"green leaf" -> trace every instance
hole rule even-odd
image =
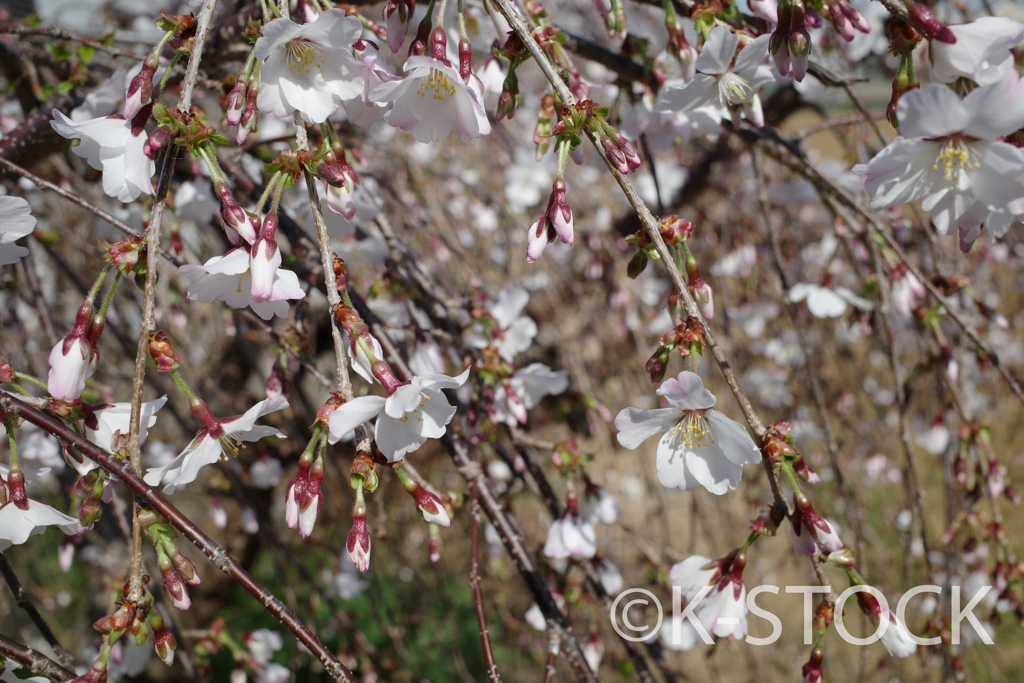
[[[81,45],[78,49],[78,55],[81,61],[87,63],[91,61],[95,54],[96,49],[94,47],[87,45]]]

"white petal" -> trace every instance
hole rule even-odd
[[[716,403],[717,399],[711,392],[704,387],[701,379],[697,374],[687,371],[679,372],[678,377],[666,379],[655,393],[667,399],[671,405],[682,410],[701,410],[713,407]]]
[[[333,444],[353,431],[356,427],[378,415],[384,407],[386,398],[378,396],[365,396],[355,398],[336,409],[331,413],[328,419],[328,424],[330,432],[329,442]]]
[[[670,430],[677,424],[681,417],[680,411],[674,408],[650,410],[644,410],[632,407],[622,409],[615,419],[615,426],[618,431],[617,440],[622,446],[631,450],[635,449],[646,440],[656,434]]]

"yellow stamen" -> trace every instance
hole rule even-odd
[[[980,154],[971,150],[959,137],[954,137],[947,140],[943,145],[932,169],[938,171],[941,165],[944,180],[957,182],[961,172],[966,172],[980,167]],[[975,159],[972,163],[971,159],[972,153]]]
[[[420,80],[416,93],[418,95],[425,98],[430,93],[433,100],[445,101],[449,97],[454,97],[456,93],[456,87],[449,76],[435,69],[431,69],[429,75]]]
[[[745,79],[731,72],[728,72],[718,77],[718,81],[720,100],[722,106],[742,104],[746,99],[751,90],[750,86]]]
[[[310,68],[314,67],[322,73],[324,64],[323,47],[304,39],[295,39],[286,44],[286,60],[289,67],[296,73],[310,73]]]
[[[681,444],[690,449],[700,447],[703,442],[703,448],[708,448],[709,443],[714,444],[714,440],[706,420],[703,416],[694,411],[685,411],[683,417],[671,432],[677,439],[677,444]]]

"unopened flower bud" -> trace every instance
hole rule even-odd
[[[8,361],[4,360],[0,362],[0,383],[10,383],[14,381],[14,372],[12,364]]]
[[[175,369],[181,357],[174,354],[174,350],[166,335],[163,331],[159,331],[151,335],[149,345],[149,352],[155,363],[158,372],[169,372]]]
[[[645,368],[645,372],[649,374],[652,382],[661,382],[664,378],[669,360],[670,349],[665,346],[659,346],[655,352],[647,362]]]
[[[649,260],[647,253],[644,249],[641,249],[636,252],[627,265],[627,275],[630,279],[634,279],[640,275],[646,268]]]
[[[154,650],[157,655],[165,664],[169,666],[173,663],[176,646],[176,640],[174,635],[170,630],[165,627],[163,620],[155,610],[150,610],[149,623],[153,630],[153,640]]]
[[[121,272],[127,274],[133,270],[145,248],[144,239],[141,235],[134,235],[112,244],[106,244],[106,260]]]
[[[225,103],[226,117],[227,123],[232,126],[236,126],[240,123],[246,99],[246,80],[244,75],[240,75],[231,91],[227,95]]]
[[[160,126],[149,134],[144,150],[145,155],[150,159],[155,160],[160,149],[167,145],[171,138],[171,130],[165,126]]]
[[[911,22],[916,29],[926,38],[949,44],[956,44],[957,38],[949,28],[937,20],[931,11],[927,6],[912,1],[906,3]]]
[[[471,65],[472,49],[470,42],[466,39],[461,39],[459,43],[459,72],[464,82],[468,83],[472,75]]]
[[[351,559],[360,572],[365,572],[369,569],[371,546],[371,541],[367,526],[366,509],[360,498],[357,502],[353,514],[353,525],[347,540],[346,549]]]
[[[144,62],[140,71],[131,81],[127,89],[125,106],[123,112],[125,119],[132,120],[141,109],[144,104],[149,102],[153,89],[153,80],[158,64],[158,56],[151,55]]]

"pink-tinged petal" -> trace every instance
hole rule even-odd
[[[615,419],[614,425],[618,431],[616,439],[623,447],[632,450],[651,437],[659,433],[671,430],[679,421],[681,417],[680,411],[674,408],[670,408],[651,410],[644,410],[632,407],[628,407],[619,412]]]
[[[73,400],[78,398],[84,389],[87,378],[91,376],[95,370],[96,364],[96,357],[82,339],[74,339],[69,348],[67,354],[64,353],[64,340],[62,339],[54,346],[49,357],[50,368],[47,381],[47,389],[53,398]]]
[[[282,254],[276,243],[272,243],[265,239],[258,239],[254,248],[250,263],[251,275],[251,299],[256,302],[265,302],[272,298],[274,282],[279,268],[282,262]],[[272,248],[273,254],[268,253]]]
[[[961,101],[958,95],[948,87],[937,84],[928,84],[922,88],[909,91],[900,98],[897,108],[897,113],[900,123],[900,135],[906,138],[934,138],[947,136],[965,129],[971,121],[971,112]]]
[[[731,32],[727,27],[719,26],[711,30],[708,39],[703,46],[696,62],[696,70],[704,74],[719,75],[727,72],[732,61],[740,38]]]
[[[990,209],[1015,215],[1024,213],[1024,150],[1002,142],[985,144],[976,143],[973,147],[981,152],[980,166],[968,172],[971,182],[971,189],[978,200]]]
[[[853,173],[865,176],[865,189],[872,197],[871,208],[876,210],[913,202],[919,200],[937,190],[936,183],[941,182],[942,172],[933,168],[941,148],[939,143],[920,139],[910,140],[903,137],[898,137],[865,165],[854,166]]]
[[[357,426],[375,417],[383,410],[386,398],[378,396],[364,396],[355,398],[339,407],[331,413],[328,419],[328,425],[330,432],[329,443],[337,443],[341,438],[354,431]]]
[[[679,373],[678,377],[666,379],[655,393],[667,399],[670,404],[681,410],[702,410],[711,408],[715,405],[717,400],[715,396],[705,388],[699,376],[691,372],[685,371]]]
[[[1024,81],[1014,69],[1008,69],[1001,80],[991,85],[975,88],[962,101],[963,107],[971,113],[971,120],[964,130],[965,135],[985,140],[991,140],[1010,134],[1024,126]]]
[[[950,26],[950,30],[956,38],[956,43],[950,44],[934,41],[930,42],[931,62],[931,78],[942,83],[950,83],[962,77],[970,78],[980,85],[995,83],[1006,70],[1012,68],[1013,61],[1009,51],[1024,38],[1024,24],[1003,17],[985,17],[970,23]]]

